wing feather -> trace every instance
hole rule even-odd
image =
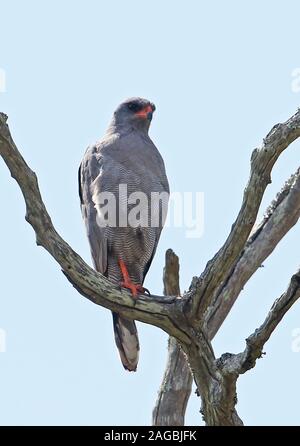
[[[101,168],[101,164],[95,146],[91,146],[87,150],[78,171],[79,187],[79,193],[81,204],[82,217],[85,223],[87,234],[89,241],[91,253],[95,269],[106,276],[107,270],[107,232],[105,227],[102,227],[97,224],[97,212],[92,194],[92,183],[97,179],[98,184],[100,181],[99,174]],[[97,187],[100,188],[100,183]]]

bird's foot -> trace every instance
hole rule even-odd
[[[131,291],[133,298],[137,299],[138,294],[145,294],[147,291],[149,294],[149,291],[139,284],[135,284],[131,281],[122,281],[121,283],[121,287],[129,289]]]
[[[123,260],[119,259],[119,264],[123,278],[124,280],[120,283],[121,287],[129,289],[131,292],[133,297],[136,298],[138,294],[146,294],[150,295],[150,294],[149,290],[143,287],[142,285],[138,284],[134,284],[130,278],[127,268]]]

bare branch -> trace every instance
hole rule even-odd
[[[228,377],[223,373],[218,361],[216,361],[212,348],[204,333],[198,335],[197,343],[190,344],[187,348],[189,362],[197,387],[198,394],[201,396],[202,404],[201,412],[207,425],[214,426],[230,426],[243,425],[242,421],[239,417],[235,408],[237,400],[236,391],[236,382],[232,376]]]
[[[296,223],[300,216],[300,168],[289,179],[268,208],[263,219],[251,234],[248,240],[245,248],[242,252],[237,262],[223,286],[219,291],[210,308],[207,317],[209,338],[212,339],[226,318],[238,296],[250,278],[272,252],[280,241]]]
[[[227,279],[240,258],[244,255],[246,242],[257,215],[258,209],[266,187],[270,179],[271,170],[279,155],[293,141],[300,136],[300,111],[285,123],[275,126],[267,136],[261,149],[253,152],[251,162],[251,173],[249,182],[244,194],[244,200],[238,217],[227,240],[222,248],[208,264],[204,272],[199,279],[194,279],[191,286],[192,309],[191,315],[195,310],[201,327],[206,327],[207,339],[211,339],[220,326],[232,306],[226,304],[226,295],[222,300],[220,290],[224,289]],[[191,351],[195,344],[190,344],[188,357],[203,404],[202,409],[206,423],[210,425],[238,425],[242,423],[235,410],[236,400],[236,382],[238,374],[235,368],[228,374],[228,363],[234,355],[225,354],[219,360],[215,360],[216,369],[215,371],[211,363],[212,358],[205,358],[205,362],[209,365],[210,372],[204,379],[199,372],[203,373],[203,357],[197,365],[197,356]],[[295,223],[299,217],[298,205],[299,201],[299,183],[297,174],[291,183],[289,199],[285,200],[285,193],[280,194],[277,200],[277,204],[264,223],[264,228],[260,227],[260,233],[267,239],[275,236],[276,243],[261,247],[261,256],[270,254],[278,242]],[[285,229],[283,218],[294,204],[297,210],[293,209],[289,220]],[[219,303],[218,311],[212,312],[208,306],[212,303]],[[277,232],[272,226],[279,219],[279,227]],[[254,242],[255,238],[253,234],[249,241]],[[259,236],[258,228],[255,235]],[[239,247],[235,244],[234,239],[238,243]],[[207,327],[207,318],[209,323]]]
[[[166,368],[158,394],[157,400],[153,411],[153,415],[152,419],[153,425],[160,426],[179,426],[184,425],[184,420],[187,403],[190,396],[192,385],[192,375],[189,369],[186,356],[174,337],[170,337],[168,345],[168,356]],[[179,280],[179,259],[170,248],[166,253],[164,273],[164,295],[180,295]]]
[[[263,350],[264,346],[286,313],[290,308],[300,297],[300,268],[292,277],[289,285],[285,293],[284,293],[275,301],[262,325],[251,335],[246,340],[246,348],[242,353],[236,354],[231,354],[227,353],[222,355],[216,362],[218,368],[223,377],[226,384],[225,386],[231,389],[236,386],[236,383],[239,376],[254,367],[257,359],[261,358],[263,354]]]
[[[263,348],[266,343],[286,313],[291,307],[300,297],[300,268],[292,277],[286,291],[275,301],[262,325],[251,335],[246,340],[246,347],[243,353],[236,355],[236,365],[238,373],[244,373],[255,366],[256,360],[262,356]]]
[[[189,343],[189,329],[181,311],[182,301],[176,297],[140,296],[138,300],[133,300],[129,292],[113,284],[86,264],[59,235],[56,231],[49,215],[42,200],[35,174],[27,165],[13,141],[6,123],[7,115],[0,113],[0,153],[10,171],[12,176],[17,182],[23,194],[26,205],[26,219],[32,226],[36,234],[37,244],[46,249],[61,267],[63,272],[76,289],[84,296],[97,304],[131,318],[160,327],[168,333],[185,342]]]
[[[234,410],[237,401],[236,396],[236,384],[239,376],[255,366],[257,359],[262,357],[264,346],[285,314],[300,296],[300,269],[293,276],[287,289],[274,303],[267,317],[261,326],[250,336],[246,340],[246,348],[242,353],[236,354],[225,353],[219,359],[215,360],[215,364],[216,368],[215,375],[218,379],[212,379],[210,386],[213,390],[211,392],[211,407],[205,411],[206,416],[209,415],[209,424],[230,424],[237,425],[242,423]]]
[[[261,147],[253,151],[251,158],[251,167],[250,178],[245,190],[242,205],[236,220],[228,237],[223,246],[208,264],[191,293],[191,297],[195,297],[193,304],[193,309],[201,320],[207,308],[211,303],[236,263],[246,243],[252,228],[256,220],[258,211],[266,188],[271,181],[271,174],[273,166],[282,152],[296,139],[300,136],[300,110],[290,118],[284,123],[275,125],[265,138]]]

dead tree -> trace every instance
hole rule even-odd
[[[165,272],[165,296],[142,296],[135,302],[127,291],[121,290],[86,264],[81,258],[61,237],[55,229],[41,197],[36,175],[28,166],[15,145],[7,125],[7,115],[0,113],[0,153],[12,175],[22,191],[26,205],[26,219],[35,231],[37,244],[45,248],[61,267],[62,271],[78,292],[95,303],[130,318],[159,327],[170,335],[168,365],[153,414],[153,424],[183,424],[185,408],[190,392],[192,375],[202,402],[201,412],[207,425],[242,425],[236,410],[236,384],[239,376],[255,366],[256,360],[261,357],[264,346],[285,314],[300,296],[300,269],[293,274],[286,290],[275,301],[264,321],[247,339],[244,351],[237,354],[224,353],[219,359],[215,357],[211,341],[230,311],[241,291],[249,279],[272,252],[278,243],[298,220],[300,213],[300,170],[291,176],[270,206],[261,222],[255,225],[259,208],[267,186],[271,181],[271,172],[280,154],[295,140],[300,136],[300,110],[284,123],[275,125],[265,138],[261,146],[252,152],[250,176],[239,213],[223,246],[207,264],[201,275],[193,278],[188,292],[180,296],[178,278],[178,259],[171,251],[167,252],[167,260]]]

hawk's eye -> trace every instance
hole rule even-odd
[[[134,102],[131,102],[127,104],[128,109],[133,112],[138,112],[141,108],[141,107],[138,103]]]

